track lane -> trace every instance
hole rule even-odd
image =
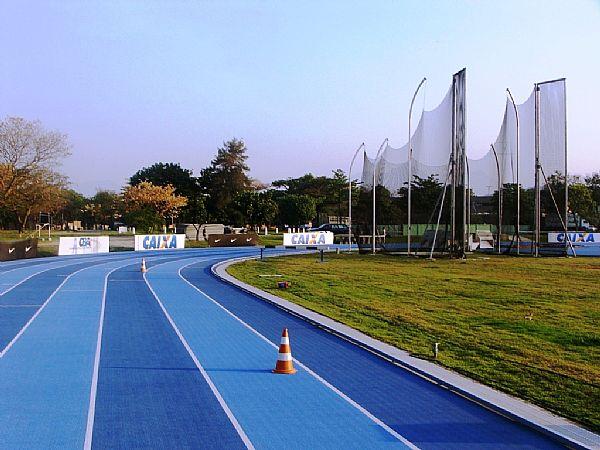
[[[138,267],[129,267],[115,271],[109,278],[100,356],[93,429],[92,448],[246,448],[149,290],[145,284]]]
[[[406,448],[412,445],[388,428],[383,423],[311,372],[308,368],[300,366],[297,374],[291,377],[272,374],[270,369],[274,366],[278,346],[266,340],[205,296],[179,276],[181,266],[189,265],[190,261],[176,261],[163,264],[147,274],[147,280],[200,362],[250,439],[257,448],[385,448],[389,447]]]
[[[4,357],[0,359],[0,440],[3,448],[82,448],[85,432],[95,342],[104,280],[111,271],[132,262],[117,260],[87,267],[70,278],[38,317]]]

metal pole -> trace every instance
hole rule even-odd
[[[517,248],[517,255],[521,254],[520,253],[520,186],[519,175],[520,161],[519,157],[520,143],[519,116],[517,107],[511,92],[509,88],[507,88],[507,92],[509,96],[512,103],[515,114],[516,122],[516,160],[516,173],[517,195],[517,222],[516,226]]]
[[[373,182],[372,191],[373,201],[372,224],[372,253],[375,254],[375,247],[376,229],[375,231],[376,223],[376,176],[379,156],[382,150],[387,143],[389,138],[386,138],[381,145],[378,151],[374,161],[373,176]]]
[[[451,198],[451,244],[450,255],[453,256],[455,251],[456,217],[456,143],[456,81],[453,76],[452,89],[453,89],[452,104],[452,146],[451,153],[452,157],[451,162],[452,183]]]
[[[351,236],[352,230],[352,184],[351,173],[353,165],[360,149],[364,147],[364,141],[357,149],[354,154],[350,164],[348,175],[349,187],[349,225],[348,223],[349,229],[348,235],[349,241],[348,240],[349,247],[350,252],[352,248],[352,240]]]
[[[465,251],[471,250],[469,247],[469,237],[471,233],[471,175],[469,172],[469,161],[466,157],[467,153],[465,151],[465,159],[464,157],[466,173],[465,174],[467,177],[467,181],[465,185],[466,186],[464,190],[465,194],[464,202],[463,219],[466,231],[463,239],[465,239],[464,243]]]
[[[535,88],[535,98],[534,96],[535,104],[535,217],[534,224],[535,230],[534,237],[535,241],[534,246],[534,256],[539,257],[540,231],[541,207],[540,202],[540,176],[539,178],[540,170],[540,114],[539,107],[540,109],[539,87],[536,83]]]
[[[408,232],[408,243],[407,252],[409,256],[411,253],[411,236],[412,232],[411,213],[412,206],[411,199],[412,173],[412,134],[411,127],[412,111],[415,99],[421,87],[425,83],[426,79],[425,76],[421,81],[416,90],[412,98],[409,111],[408,130],[409,140],[408,163],[408,206],[407,210]]]
[[[568,212],[568,181],[567,158],[568,154],[567,149],[567,130],[566,101],[566,81],[563,81],[565,84],[563,92],[564,94],[564,102],[565,108],[564,113],[565,115],[564,132],[565,162],[565,206],[565,234],[566,238],[565,243],[565,251],[568,256],[568,246],[570,242],[570,239],[568,235],[568,219],[569,221]],[[574,251],[573,253],[575,257],[576,256]]]
[[[499,161],[493,144],[491,144],[491,148],[495,157],[497,167],[498,181],[498,230],[497,228],[498,253],[501,253],[501,249],[500,242],[501,238],[502,216],[502,181]]]

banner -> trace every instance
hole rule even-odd
[[[254,246],[258,245],[258,236],[255,234],[210,234],[208,237],[208,242],[210,247],[233,247],[250,246]]]
[[[60,237],[58,255],[80,255],[84,254],[109,253],[109,236],[82,236],[80,237]]]
[[[182,249],[185,247],[185,234],[162,234],[160,235],[135,235],[135,245],[134,249],[137,251],[152,250]]]
[[[283,246],[314,245],[333,245],[334,241],[334,233],[327,231],[314,231],[316,232],[292,233],[284,233],[283,238]]]
[[[0,242],[0,261],[6,261],[20,259],[37,257],[37,238],[18,241],[6,242]]]
[[[572,243],[600,243],[600,233],[576,232],[569,232],[568,236]],[[549,232],[548,235],[548,243],[565,243],[566,237],[564,232]]]

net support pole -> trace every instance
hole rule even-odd
[[[498,224],[497,233],[498,253],[501,253],[501,248],[500,244],[501,238],[502,216],[502,179],[501,175],[500,166],[497,154],[493,144],[491,144],[491,148],[495,158],[497,168],[498,184]]]
[[[351,176],[352,172],[352,168],[356,158],[359,152],[364,146],[364,141],[357,149],[354,154],[350,164],[348,175],[348,180],[349,184],[348,188],[349,196],[348,194],[349,201],[348,199],[349,205],[348,203],[349,211],[349,221],[348,225],[349,229],[348,236],[349,251],[353,250],[352,249],[352,180]]]
[[[410,106],[409,110],[408,125],[409,145],[408,158],[408,197],[407,218],[408,226],[407,233],[408,237],[407,242],[407,254],[410,255],[411,253],[411,245],[412,225],[411,218],[412,206],[411,197],[412,175],[412,131],[411,129],[412,113],[413,106],[417,95],[421,87],[425,83],[426,79],[425,76],[419,84],[413,95]]]
[[[455,250],[456,224],[456,78],[453,76],[452,89],[452,130],[451,165],[452,186],[451,191],[451,233],[450,238],[451,243],[450,248],[450,256],[454,255]]]
[[[539,257],[541,210],[540,197],[540,89],[537,83],[535,86],[534,90],[535,110],[535,209],[535,216],[534,225],[535,231],[534,235],[533,252],[535,257]]]
[[[516,183],[517,193],[516,216],[517,214],[516,227],[517,255],[521,254],[520,253],[520,184],[519,174],[520,170],[520,139],[519,118],[518,109],[515,102],[511,92],[509,88],[507,88],[507,92],[510,98],[515,113],[516,127]]]
[[[564,217],[564,227],[565,235],[567,238],[565,244],[565,252],[568,256],[568,250],[570,242],[570,238],[568,235],[569,207],[568,194],[568,189],[569,185],[568,180],[568,171],[567,158],[568,154],[567,149],[567,122],[566,107],[567,103],[566,92],[566,82],[563,90],[565,110],[564,133],[564,152],[565,150],[564,159],[565,192]],[[573,256],[576,256],[575,252],[573,250]]]
[[[388,138],[386,138],[381,145],[374,160],[373,175],[372,197],[373,202],[372,217],[372,253],[375,254],[376,250],[375,240],[376,238],[376,185],[376,179],[378,163],[378,160],[381,152],[388,141]]]

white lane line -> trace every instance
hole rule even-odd
[[[21,305],[16,304],[14,305],[0,305],[0,308],[10,308],[29,307],[38,307],[42,305],[40,304],[19,304]]]
[[[17,334],[9,343],[0,353],[0,358],[4,357],[6,353],[14,344],[43,310],[50,301],[56,294],[60,289],[68,280],[72,276],[86,269],[87,268],[82,268],[72,273],[64,279],[54,291],[50,295],[46,300],[30,319],[26,323]]]
[[[366,409],[337,388],[331,384],[307,366],[293,357],[294,362],[319,381],[361,412],[375,423],[380,426],[397,439],[413,450],[418,450],[418,447],[390,427]],[[192,263],[181,267],[178,271],[179,277],[194,289],[223,310],[260,338],[278,350],[279,346],[271,341],[247,323],[233,313],[213,298],[201,290],[182,276],[181,271],[187,267],[196,263]]]
[[[51,270],[58,269],[78,264],[79,263],[74,263],[72,262],[67,264],[56,266],[55,266],[41,270],[30,275],[15,284],[11,284],[9,288],[5,289],[4,291],[0,293],[0,297],[11,291],[28,280],[35,276],[40,274]]]
[[[94,257],[95,258],[90,258],[85,261],[78,260],[76,261],[69,261],[68,263],[54,266],[38,271],[28,276],[15,284],[9,284],[11,287],[7,289],[0,293],[0,297],[11,291],[28,280],[35,276],[40,274],[51,270],[58,269],[87,262],[95,262],[102,261],[102,258]],[[5,272],[0,273],[0,276],[8,272],[19,269],[21,269],[24,267],[19,267]],[[54,263],[50,262],[47,264],[40,264],[40,266],[46,267],[50,264]],[[57,275],[61,277],[66,275]]]
[[[109,276],[115,271],[126,266],[136,264],[129,261],[128,263],[110,270],[105,276],[104,283],[100,314],[97,337],[93,371],[88,412],[84,445],[84,449],[87,450],[91,449],[92,444],[93,430],[95,415],[96,399],[99,371],[99,367],[101,350],[105,310],[108,281]]]
[[[185,338],[182,334],[148,281],[145,274],[142,275],[146,284],[182,343],[211,390],[243,442],[248,449],[253,449],[255,448],[236,418],[223,398],[210,377],[202,366]],[[197,260],[188,265],[195,264],[206,260]]]
[[[71,277],[84,270],[98,267],[99,265],[108,264],[116,261],[109,261],[104,263],[100,262],[96,264],[82,268],[66,276],[62,282],[58,286],[50,295],[42,305],[21,329],[17,334],[0,353],[0,358],[2,358],[27,329],[31,324],[44,309],[51,300],[61,288]],[[130,261],[131,257],[126,259]]]

